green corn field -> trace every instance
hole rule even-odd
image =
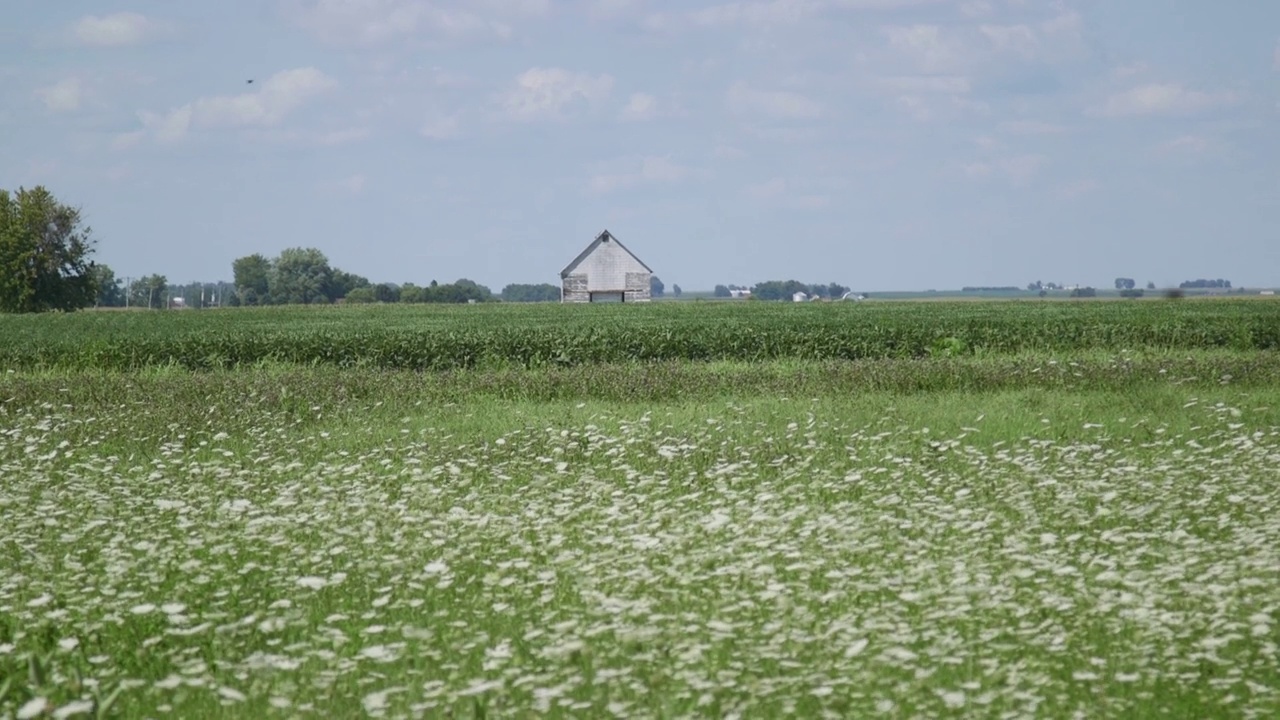
[[[669,361],[851,360],[1073,351],[1229,349],[1239,351],[1280,350],[1280,305],[1261,300],[1231,300],[1190,302],[1006,302],[974,303],[658,303],[637,306],[487,305],[464,306],[304,307],[163,312],[76,313],[60,317],[0,317],[0,367],[11,369],[61,368],[130,369],[164,366],[204,369],[244,367],[264,362],[422,370],[448,370],[481,367],[535,368],[603,363]]]

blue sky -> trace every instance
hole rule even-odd
[[[777,279],[840,283],[866,291],[1053,282],[1109,286],[1117,275],[1164,285],[1204,276],[1252,286],[1280,284],[1280,3],[1251,0],[744,0],[737,2],[634,0],[228,0],[210,3],[13,0],[0,35],[0,188],[45,184],[63,200],[81,206],[99,242],[98,258],[124,276],[160,272],[173,282],[230,279],[233,258],[298,245],[319,247],[337,266],[381,282],[475,279],[496,289],[509,282],[558,282],[559,270],[606,227],[666,281],[692,290]]]

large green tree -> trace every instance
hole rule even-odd
[[[242,305],[261,305],[270,303],[270,280],[272,269],[272,263],[267,257],[259,253],[250,255],[233,260],[233,279],[238,303]]]
[[[43,185],[28,189],[19,188],[15,193],[0,189],[0,311],[22,313],[58,310],[69,311],[94,305],[98,295],[91,259],[93,247],[89,228],[81,225],[80,211],[59,201]]]
[[[109,266],[102,264],[97,264],[91,269],[97,291],[95,305],[99,307],[123,307],[126,303],[126,295],[124,286]]]
[[[547,283],[535,284],[522,284],[512,283],[504,287],[501,291],[501,299],[506,302],[552,302],[561,300],[561,286]]]
[[[142,277],[131,285],[129,305],[136,307],[148,307],[152,309],[162,309],[166,306],[168,283],[166,276],[156,274],[152,274]]]
[[[319,249],[296,247],[283,250],[274,263],[270,277],[270,294],[273,302],[279,304],[321,304],[331,302],[333,271],[326,256]]]

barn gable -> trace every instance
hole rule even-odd
[[[562,287],[562,302],[641,302],[650,300],[650,284],[652,270],[606,229],[567,266],[561,271]]]

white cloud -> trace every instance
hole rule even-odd
[[[77,110],[80,105],[82,90],[80,81],[75,77],[62,80],[50,86],[37,90],[37,94],[42,100],[48,110],[55,112],[64,112]]]
[[[740,80],[728,89],[727,100],[730,109],[736,113],[762,115],[782,119],[811,119],[819,117],[822,113],[822,105],[800,94],[788,91],[766,90],[755,89]]]
[[[901,76],[880,78],[877,83],[887,90],[897,93],[908,94],[929,93],[952,94],[962,94],[970,92],[971,86],[968,77],[958,76],[918,76]]]
[[[1148,64],[1141,62],[1137,62],[1119,66],[1112,69],[1111,74],[1114,79],[1123,79],[1135,76],[1143,73],[1148,70]]]
[[[470,0],[447,3],[430,0],[286,0],[285,14],[288,19],[322,41],[332,44],[366,46],[383,44],[404,38],[423,35],[452,39],[483,37],[504,39],[511,37],[514,31],[511,22],[544,15],[551,9],[551,0]]]
[[[1165,114],[1191,114],[1233,102],[1235,98],[1231,92],[1211,93],[1188,89],[1177,83],[1152,83],[1139,86],[1111,95],[1101,109],[1100,114],[1114,117]]]
[[[745,195],[758,202],[764,202],[775,206],[793,209],[816,209],[828,206],[830,199],[829,195],[823,194],[796,192],[793,183],[782,177],[774,177],[767,181],[747,186],[745,190]]]
[[[1036,52],[1040,43],[1035,31],[1028,25],[982,25],[979,30],[997,50],[1011,52],[1028,58],[1033,56]]]
[[[1190,134],[1185,134],[1156,145],[1155,151],[1158,156],[1169,158],[1179,158],[1200,159],[1224,156],[1224,149],[1222,143],[1212,138],[1200,135]]]
[[[163,114],[145,112],[139,113],[146,131],[160,142],[174,142],[186,136],[191,129],[203,129],[275,126],[306,102],[336,86],[333,80],[315,68],[308,67],[279,72],[262,82],[256,91],[230,96],[216,96],[199,99]],[[121,140],[126,145],[131,141]]]
[[[721,159],[740,159],[746,157],[747,153],[740,148],[736,146],[723,143],[719,143],[715,147],[713,151],[714,156]]]
[[[1059,124],[1037,121],[1032,121],[1023,120],[1019,121],[1003,121],[997,127],[1005,132],[1022,135],[1038,135],[1059,134],[1067,131],[1067,127]]]
[[[973,63],[975,52],[957,32],[936,25],[919,24],[910,26],[892,26],[881,29],[887,39],[889,47],[910,63],[919,73],[953,75],[965,73]]]
[[[361,173],[357,173],[343,180],[340,185],[349,192],[353,194],[358,194],[362,193],[368,181],[368,177]]]
[[[1015,186],[1021,187],[1027,185],[1047,162],[1047,158],[1041,155],[1031,154],[1024,154],[968,164],[961,167],[964,174],[973,179],[1005,178]]]
[[[739,0],[714,4],[703,8],[675,13],[655,12],[646,16],[642,24],[648,31],[669,32],[692,28],[721,28],[735,26],[746,26],[768,28],[783,24],[792,24],[811,19],[829,11],[886,11],[939,3],[944,0]],[[626,0],[607,0],[599,4],[606,8],[605,12],[615,16],[636,7],[640,3]]]
[[[99,17],[90,15],[81,18],[73,28],[73,34],[77,41],[85,45],[101,47],[118,47],[138,44],[167,32],[170,28],[169,24],[150,19],[140,14],[131,12],[122,12]]]
[[[430,139],[441,140],[456,137],[460,130],[460,113],[444,114],[437,113],[429,115],[419,129],[419,135]]]
[[[550,120],[563,118],[571,107],[583,103],[594,105],[607,98],[612,90],[614,79],[607,74],[595,75],[558,68],[546,68],[534,67],[516,76],[513,86],[500,99],[501,106],[508,117],[520,121]]]
[[[1057,189],[1057,195],[1062,199],[1072,199],[1092,193],[1098,190],[1101,186],[1097,181],[1090,179],[1084,179],[1060,185]]]
[[[644,93],[633,93],[630,97],[627,104],[620,113],[620,118],[625,121],[639,121],[648,120],[656,117],[658,110],[658,103],[654,96]]]
[[[639,159],[637,168],[628,172],[616,173],[602,173],[592,176],[588,182],[587,191],[593,194],[603,194],[646,184],[667,184],[680,182],[691,176],[690,169],[673,161],[669,157],[657,156],[647,156]],[[633,160],[627,164],[636,164]]]

